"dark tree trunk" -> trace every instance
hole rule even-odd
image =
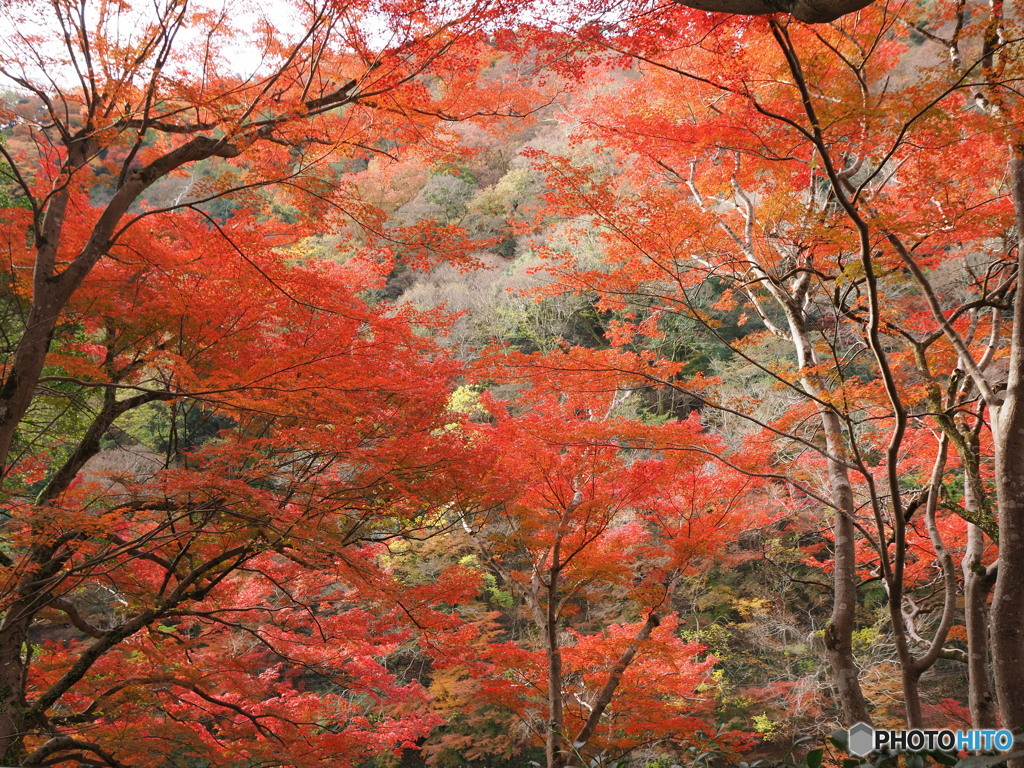
[[[763,15],[775,13],[787,13],[799,20],[810,23],[822,23],[834,21],[842,16],[861,10],[871,4],[872,0],[677,0],[682,5],[700,10],[743,15]]]

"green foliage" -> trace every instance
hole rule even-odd
[[[876,625],[863,627],[854,631],[852,636],[854,651],[858,653],[862,653],[867,651],[878,643],[882,633],[881,628]]]
[[[504,609],[509,609],[513,607],[514,603],[513,595],[508,591],[503,590],[498,587],[496,578],[491,573],[484,573],[484,588],[489,600],[496,605]]]
[[[174,456],[193,449],[216,437],[219,432],[232,426],[234,422],[230,418],[191,401],[181,401],[173,403],[153,402],[134,409],[123,415],[117,422],[117,427],[131,439],[158,453]],[[118,443],[118,436],[111,434],[104,439],[103,447],[115,447]]]
[[[459,180],[470,186],[475,186],[477,182],[476,176],[472,169],[467,165],[452,161],[443,163],[433,168],[429,171],[429,175],[436,178],[445,177],[451,177]]]
[[[0,157],[0,210],[11,208],[18,208],[29,210],[31,206],[28,200],[18,186],[14,173],[9,163],[4,159]],[[0,133],[0,146],[6,146],[7,138]]]
[[[607,346],[604,336],[604,323],[607,316],[597,310],[593,296],[563,294],[536,300],[529,299],[505,302],[496,310],[497,331],[501,339],[508,345],[525,353],[544,352],[559,348],[564,345],[600,348]]]

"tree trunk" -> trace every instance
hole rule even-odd
[[[551,564],[548,570],[547,601],[544,613],[544,627],[548,673],[548,721],[545,742],[546,768],[563,768],[569,756],[566,744],[562,696],[563,678],[563,662],[558,634],[559,624],[559,579],[561,568],[561,544],[569,517],[579,502],[578,495],[569,505],[559,521],[551,551]]]
[[[1018,238],[1017,259],[1017,294],[1014,307],[1009,378],[1004,400],[993,423],[995,451],[995,477],[998,501],[1000,560],[991,609],[991,634],[995,688],[1002,725],[1017,734],[1024,732],[1024,589],[1024,405],[1022,401],[1024,381],[1024,304],[1020,284],[1024,271],[1024,143],[1012,146],[1010,165],[1011,188],[1016,216]],[[1018,765],[1023,761],[1012,761]]]
[[[999,505],[1000,561],[991,608],[991,636],[996,694],[1003,725],[1019,735],[1024,729],[1024,611],[1021,598],[1024,593],[1024,465],[1024,410],[1015,394],[1003,409],[996,458],[996,481]]]
[[[833,569],[833,603],[831,616],[824,635],[825,646],[837,689],[839,701],[846,724],[851,725],[857,722],[871,723],[868,707],[859,682],[859,672],[853,651],[852,642],[858,600],[857,595],[855,544],[853,518],[854,503],[852,489],[846,468],[831,457],[828,462],[828,471],[836,508],[833,527],[834,542]],[[827,449],[830,456],[842,455],[841,432],[836,414],[822,411],[821,419],[825,428]]]
[[[961,564],[964,587],[964,618],[967,637],[968,699],[972,725],[976,729],[994,729],[998,727],[995,697],[990,680],[989,637],[989,613],[988,604],[996,574],[995,569],[986,569],[982,560],[985,547],[985,532],[979,524],[969,522],[967,541]],[[985,492],[980,473],[980,448],[978,432],[969,432],[964,441],[953,444],[962,447],[961,459],[964,469],[964,506],[968,519],[980,521],[991,517],[991,510],[985,500]]]
[[[34,398],[59,316],[67,302],[102,256],[107,252],[123,217],[140,195],[154,183],[182,166],[213,157],[236,158],[242,151],[222,139],[197,136],[146,165],[129,172],[99,217],[78,254],[62,271],[57,272],[57,251],[63,236],[69,194],[67,190],[55,196],[46,211],[37,237],[33,279],[33,296],[23,336],[19,341],[9,373],[0,388],[0,481],[8,470],[7,459],[16,430]],[[69,178],[88,166],[94,146],[90,139],[71,141],[64,171]]]
[[[0,389],[0,480],[8,471],[7,459],[16,430],[35,396],[38,380],[42,372],[59,315],[67,300],[67,296],[59,296],[48,278],[35,280],[32,302],[25,324],[25,330],[18,343],[10,370]],[[40,262],[51,261],[55,257],[56,245],[45,245],[38,250],[36,270],[40,271]]]
[[[968,524],[968,540],[962,563],[964,583],[964,613],[967,636],[968,664],[968,697],[972,726],[977,729],[993,729],[997,727],[997,719],[994,696],[989,678],[988,598],[992,589],[993,575],[986,572],[981,562],[981,556],[984,546],[983,533],[977,525]],[[970,510],[969,493],[965,486],[965,503]]]
[[[652,610],[638,633],[619,659],[609,671],[609,675],[593,706],[587,719],[573,742],[566,768],[572,768],[582,756],[582,752],[594,734],[621,681],[622,676],[634,659],[641,645],[650,637],[651,633],[660,623],[660,615]]]
[[[548,768],[560,768],[565,765],[567,756],[564,741],[564,720],[562,702],[562,690],[563,670],[562,657],[558,637],[558,621],[553,594],[549,592],[545,631],[546,639],[546,652],[548,667],[548,692],[549,720],[547,726],[545,745],[546,763]],[[552,590],[557,576],[552,576]]]
[[[23,623],[19,631],[10,631],[0,634],[0,657],[3,661],[0,665],[0,764],[12,766],[21,764],[24,753],[24,734],[29,730],[26,721],[27,706],[24,696],[24,666],[23,650],[26,646],[26,636]]]
[[[833,602],[831,615],[824,634],[824,641],[844,720],[849,725],[859,722],[871,723],[868,706],[859,682],[859,672],[853,650],[853,639],[858,601],[857,586],[854,519],[855,503],[849,472],[842,458],[846,453],[841,421],[836,413],[822,405],[820,419],[825,438],[829,484],[834,507]],[[808,370],[818,364],[800,307],[790,302],[781,302],[786,311],[788,324],[801,369]],[[812,396],[822,400],[826,394],[814,375],[804,375],[801,380]]]
[[[19,764],[24,753],[24,735],[39,723],[28,723],[29,708],[25,695],[27,661],[25,656],[29,648],[29,629],[37,613],[53,599],[52,590],[53,578],[60,570],[62,562],[54,546],[40,545],[33,548],[26,562],[27,574],[22,577],[17,593],[9,603],[0,623],[0,765],[11,766]]]

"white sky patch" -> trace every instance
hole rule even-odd
[[[122,51],[130,51],[144,42],[153,25],[185,13],[188,21],[176,32],[169,69],[202,77],[203,72],[227,72],[245,79],[271,74],[282,66],[281,56],[268,50],[269,38],[274,37],[279,47],[298,44],[309,33],[309,20],[324,11],[325,0],[290,2],[282,0],[157,0],[136,3],[131,7],[106,0],[87,0],[79,5],[63,3],[65,21],[64,26],[51,3],[37,0],[6,0],[0,6],[0,87],[20,91],[19,78],[52,91],[75,87],[89,69],[79,28],[84,26],[95,69],[99,62],[97,43],[111,44]],[[361,13],[350,6],[342,10],[334,28],[349,27],[349,34],[357,34],[362,42],[377,50],[403,42],[400,31],[390,28],[382,14]],[[139,77],[145,79],[151,71],[152,54],[146,64],[137,68]]]

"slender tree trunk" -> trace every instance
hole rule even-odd
[[[841,459],[846,453],[842,425],[836,413],[823,406],[820,411],[820,419],[825,437],[829,483],[834,507],[833,600],[831,615],[824,634],[824,642],[844,720],[848,726],[858,722],[871,723],[869,708],[859,682],[859,673],[853,648],[853,639],[858,601],[854,524],[855,502],[848,469]],[[790,303],[783,302],[792,339],[795,345],[800,366],[805,370],[813,368],[817,362],[800,308]],[[802,380],[805,387],[816,398],[823,399],[825,393],[813,375],[806,375]]]
[[[831,457],[828,462],[828,471],[836,509],[833,526],[834,543],[833,566],[833,604],[830,619],[824,635],[825,646],[833,674],[843,715],[848,726],[858,722],[871,723],[869,710],[859,682],[859,670],[856,664],[852,641],[858,604],[857,593],[854,527],[853,523],[854,501],[847,468]],[[832,412],[822,412],[821,419],[825,427],[827,450],[831,456],[841,456],[843,451],[842,437],[838,418]]]
[[[829,489],[834,509],[833,602],[831,617],[825,631],[824,640],[843,716],[847,723],[870,722],[868,706],[859,683],[859,672],[853,650],[853,639],[858,601],[855,549],[855,502],[848,467],[844,460],[847,453],[841,419],[828,405],[828,388],[814,371],[818,360],[808,327],[805,301],[810,284],[810,269],[788,285],[776,279],[760,260],[757,246],[753,241],[751,225],[755,217],[755,203],[734,179],[733,188],[745,207],[744,214],[748,224],[747,232],[743,237],[722,221],[719,225],[742,250],[757,278],[758,287],[767,290],[785,315],[787,329],[775,324],[759,308],[758,312],[769,331],[792,342],[802,375],[801,381],[808,394],[818,402],[821,424],[825,439]],[[707,207],[692,178],[688,183],[695,202],[703,209]],[[754,290],[748,293],[754,306],[759,306]],[[738,13],[758,13],[749,9]]]
[[[989,678],[988,600],[993,584],[993,575],[986,572],[981,559],[984,546],[984,534],[977,525],[968,524],[968,539],[962,563],[964,583],[964,613],[967,636],[968,674],[968,695],[972,726],[977,729],[994,729],[997,725],[995,698]],[[965,485],[965,505],[970,509],[970,494]]]
[[[558,637],[558,622],[556,606],[553,593],[557,576],[553,574],[551,588],[548,595],[548,605],[545,625],[546,652],[548,668],[548,697],[549,715],[545,743],[546,761],[548,768],[559,768],[565,765],[567,756],[564,741],[564,719],[562,701],[563,662]]]
[[[920,680],[923,674],[930,669],[941,655],[948,633],[955,620],[958,585],[956,569],[953,559],[942,538],[936,518],[943,477],[946,469],[950,437],[943,432],[926,491],[924,520],[942,576],[942,606],[938,624],[929,642],[920,635],[914,621],[918,613],[912,601],[905,596],[903,586],[906,548],[905,522],[893,525],[895,549],[891,574],[887,578],[890,616],[897,653],[900,660],[906,722],[911,729],[925,727],[920,691]],[[915,655],[912,640],[925,649],[921,655]],[[912,508],[909,504],[903,514],[908,518]],[[909,603],[911,611],[905,612],[905,603]],[[922,502],[918,500],[914,506],[919,506]]]
[[[995,478],[998,502],[1000,559],[991,609],[991,636],[995,688],[1002,725],[1018,734],[1024,733],[1024,401],[1024,304],[1020,282],[1024,274],[1024,143],[1012,146],[1010,166],[1011,187],[1016,216],[1018,237],[1017,260],[1017,294],[1014,307],[1009,378],[1004,400],[993,423],[995,450]]]
[[[905,663],[901,658],[901,679],[904,701],[904,710],[907,727],[912,729],[924,727],[920,693],[920,671],[911,663]]]
[[[995,729],[998,724],[995,696],[990,679],[989,601],[996,576],[996,566],[987,569],[983,563],[986,534],[980,522],[993,518],[980,473],[980,441],[977,429],[968,432],[963,439],[954,441],[961,453],[964,475],[964,507],[969,521],[967,540],[961,564],[964,588],[964,619],[967,637],[968,697],[972,726],[977,729]],[[978,425],[980,429],[981,416],[979,412]]]
[[[1024,598],[1024,465],[1024,410],[1015,395],[1013,401],[1003,410],[996,457],[996,482],[999,506],[1000,563],[996,580],[991,612],[991,637],[996,695],[1003,725],[1018,734],[1024,731]]]
[[[609,672],[608,678],[598,695],[587,719],[572,744],[572,751],[568,758],[566,768],[572,768],[582,756],[582,752],[594,734],[621,681],[623,675],[634,659],[640,647],[650,636],[652,632],[660,623],[660,615],[652,610],[636,636]]]
[[[580,501],[578,492],[562,515],[557,528],[551,551],[551,563],[547,571],[548,581],[546,585],[547,599],[543,617],[548,671],[548,708],[549,718],[545,741],[546,768],[561,768],[567,763],[568,751],[565,741],[565,729],[562,697],[563,679],[563,661],[558,633],[560,620],[559,611],[559,577],[562,566],[561,557],[561,544],[570,515]]]

